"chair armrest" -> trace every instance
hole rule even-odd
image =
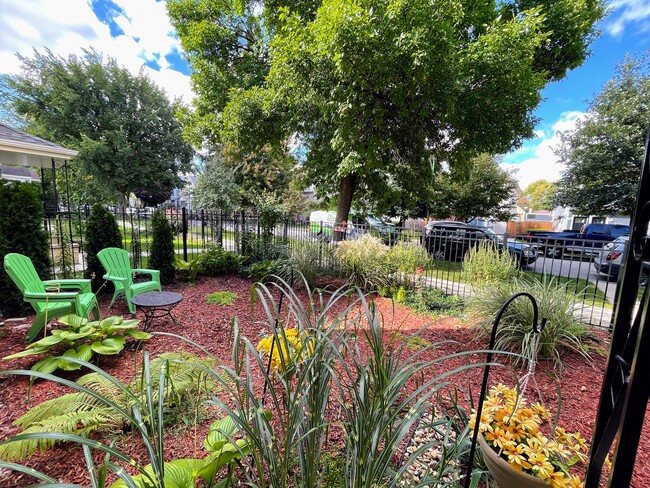
[[[69,301],[74,301],[79,294],[78,292],[25,292],[23,295],[24,300],[29,302],[34,301],[42,302],[47,300],[53,302]]]
[[[128,280],[127,278],[119,276],[112,275],[108,273],[103,276],[103,279],[108,280],[122,282],[127,282]]]
[[[82,293],[88,293],[92,292],[91,285],[91,280],[87,279],[63,279],[59,280],[47,280],[43,282],[46,287],[51,286],[59,286],[65,289],[78,289]]]
[[[148,274],[152,276],[156,276],[160,274],[160,272],[159,270],[147,269],[135,269],[131,270],[135,273],[137,273]]]

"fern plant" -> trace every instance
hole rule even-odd
[[[118,385],[104,374],[92,373],[82,376],[76,383],[82,390],[48,400],[32,408],[12,423],[22,429],[22,434],[55,433],[84,436],[96,431],[115,432],[131,427],[129,418],[107,404],[106,400],[118,406],[124,411],[128,411],[139,402],[146,402],[146,390],[143,372],[127,385]],[[161,372],[165,383],[163,390],[163,404],[168,408],[181,408],[188,403],[188,398],[199,394],[199,385],[202,374],[201,367],[210,367],[214,362],[209,359],[202,359],[190,354],[182,353],[165,353],[152,360],[150,365],[151,375],[152,401],[158,402]],[[59,441],[50,437],[32,438],[0,445],[0,459],[9,461],[26,459],[38,450],[44,450],[53,446]],[[209,388],[205,387],[200,390],[205,393]],[[187,362],[182,364],[177,361]]]

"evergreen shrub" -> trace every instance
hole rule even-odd
[[[211,246],[207,251],[196,258],[198,271],[200,274],[211,275],[215,275],[232,272],[237,273],[241,266],[241,262],[243,258],[232,252],[226,251],[220,246]]]
[[[49,253],[49,234],[43,229],[44,213],[43,206],[37,185],[30,183],[23,183],[9,182],[0,180],[0,238],[0,256],[4,257],[8,253],[15,252],[29,257],[41,279],[45,280],[51,278],[51,263]],[[13,316],[32,311],[31,306],[22,300],[22,295],[2,267],[0,273],[0,308],[5,316]]]
[[[160,277],[162,285],[173,283],[175,279],[176,270],[174,266],[174,262],[176,258],[174,247],[174,236],[172,228],[162,209],[157,209],[154,213],[151,221],[152,229],[152,241],[148,266],[150,268],[160,270]]]
[[[96,203],[91,210],[86,227],[86,237],[84,245],[86,254],[86,268],[84,274],[85,278],[91,279],[93,291],[98,291],[104,281],[102,277],[106,272],[96,255],[103,249],[110,247],[122,248],[122,237],[116,220],[113,214],[106,209],[102,204]]]

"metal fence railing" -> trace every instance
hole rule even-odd
[[[556,276],[559,283],[566,285],[576,296],[581,305],[580,318],[585,323],[607,327],[611,322],[618,270],[621,256],[603,247],[603,241],[561,242],[529,242],[526,237],[490,234],[488,239],[501,249],[507,249],[518,261],[520,275],[532,277]],[[277,224],[269,241],[294,246],[306,241],[319,243],[323,251],[320,255],[321,264],[331,267],[337,265],[331,260],[337,239],[357,239],[366,234],[374,235],[388,245],[406,242],[427,248],[430,264],[419,274],[414,273],[406,278],[440,288],[447,294],[469,296],[473,291],[464,281],[462,271],[463,260],[468,250],[485,240],[487,236],[450,230],[427,233],[421,228],[377,227],[351,224],[345,226],[285,218]],[[178,209],[167,209],[166,214],[174,232],[174,247],[179,258],[189,260],[215,245],[242,255],[250,237],[262,238],[262,231],[256,214],[249,211],[226,212]],[[51,254],[54,274],[59,278],[71,273],[81,273],[85,270],[84,231],[89,214],[88,207],[59,213],[46,219],[46,227],[51,236]],[[151,245],[151,211],[140,209],[113,210],[121,232],[123,248],[129,251],[136,267],[146,265]]]

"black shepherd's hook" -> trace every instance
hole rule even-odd
[[[529,292],[520,292],[513,295],[503,303],[495,318],[492,328],[483,379],[480,395],[478,399],[478,405],[476,413],[474,430],[472,440],[467,469],[467,474],[465,479],[464,488],[469,488],[474,460],[483,406],[483,403],[487,388],[488,377],[496,338],[497,329],[503,314],[509,305],[516,299],[521,296],[525,296],[530,299],[533,306],[533,322],[532,327],[534,335],[542,332],[547,322],[547,318],[542,318],[540,326],[538,330],[538,306],[534,297]]]

